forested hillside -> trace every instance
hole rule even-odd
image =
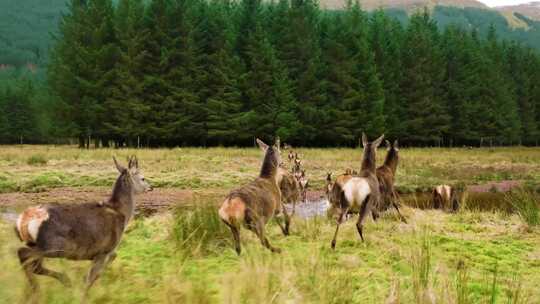
[[[381,11],[368,14],[354,4],[344,11],[321,11],[316,2],[295,0],[265,3],[255,0],[245,0],[240,2],[189,0],[122,0],[115,6],[111,0],[73,0],[61,21],[56,42],[50,56],[47,74],[48,85],[31,85],[28,73],[18,73],[16,84],[0,87],[0,138],[2,142],[41,141],[56,138],[79,138],[80,145],[89,145],[89,138],[105,146],[109,143],[135,145],[139,142],[147,146],[203,145],[251,145],[254,135],[265,138],[275,135],[294,145],[315,146],[355,145],[362,131],[373,135],[385,132],[390,138],[398,137],[403,143],[415,145],[537,144],[539,139],[540,103],[540,57],[536,51],[514,42],[501,42],[496,23],[487,29],[449,25],[442,30],[428,12],[414,14],[403,22]],[[436,11],[435,16],[459,14],[451,10]]]
[[[29,63],[36,64],[42,64],[48,56],[48,49],[52,42],[51,34],[55,32],[58,26],[62,11],[66,11],[66,0],[49,0],[45,1],[37,0],[2,0],[0,3],[0,65],[24,66]]]

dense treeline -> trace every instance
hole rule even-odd
[[[65,125],[64,121],[59,119],[56,123],[53,121],[60,109],[57,106],[56,99],[50,96],[48,87],[45,84],[43,75],[23,70],[12,69],[3,70],[0,74],[0,143],[46,143],[57,142],[55,137],[58,135],[62,136],[67,133],[62,133],[59,128]]]
[[[255,0],[245,0],[240,2],[191,0],[122,0],[115,6],[111,0],[73,0],[60,24],[58,39],[50,60],[49,85],[62,106],[57,106],[55,122],[69,122],[53,128],[56,136],[79,138],[80,145],[90,145],[90,139],[102,144],[159,146],[192,145],[251,145],[254,136],[266,137],[276,134],[289,144],[311,146],[354,145],[362,131],[375,135],[384,132],[390,137],[398,137],[404,142],[417,145],[510,144],[536,144],[539,138],[540,104],[540,57],[532,49],[510,42],[499,42],[494,29],[484,38],[476,32],[450,25],[442,32],[427,13],[413,15],[405,25],[381,11],[368,15],[353,3],[346,11],[321,11],[315,2],[297,0],[266,3]]]

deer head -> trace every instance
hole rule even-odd
[[[137,157],[133,156],[128,159],[128,169],[118,163],[115,157],[113,155],[113,160],[116,167],[120,174],[126,178],[130,183],[135,194],[142,193],[148,191],[152,191],[153,189],[142,174],[139,169]]]
[[[270,147],[261,140],[257,138],[256,141],[260,149],[263,151],[265,155],[261,169],[260,177],[268,177],[272,175],[276,176],[276,182],[278,185],[281,181],[283,174],[283,163],[282,163],[279,145],[279,138],[277,138],[274,145]]]
[[[372,142],[370,143],[365,133],[363,133],[362,136],[363,155],[362,164],[362,170],[367,170],[374,173],[376,166],[376,151],[379,146],[384,138],[384,134]]]

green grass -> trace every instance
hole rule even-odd
[[[125,160],[128,155],[137,155],[147,178],[157,187],[172,187],[184,189],[227,189],[250,180],[258,173],[258,167],[262,157],[259,149],[209,148],[141,149],[114,149],[82,150],[75,147],[57,146],[3,146],[0,150],[0,192],[19,191],[31,192],[44,190],[55,187],[108,186],[117,174],[112,162],[112,155]],[[487,181],[497,181],[509,179],[518,180],[535,185],[540,184],[540,148],[454,149],[432,148],[430,149],[402,148],[400,152],[400,163],[396,177],[398,189],[403,192],[409,192],[429,190],[436,184],[481,184]],[[322,189],[327,171],[337,174],[344,172],[346,168],[358,169],[360,165],[361,149],[306,149],[297,149],[305,167],[313,189]],[[385,153],[385,149],[379,149],[378,162],[382,162]],[[2,177],[9,173],[7,184],[2,182]]]
[[[401,303],[426,303],[426,297],[434,297],[438,303],[490,303],[495,294],[496,303],[524,303],[522,299],[538,299],[540,295],[536,282],[540,280],[538,257],[540,253],[540,239],[537,232],[523,234],[522,230],[510,228],[520,224],[517,217],[494,213],[463,212],[456,216],[434,211],[405,209],[410,224],[404,224],[388,216],[375,223],[367,222],[365,231],[366,243],[360,242],[353,220],[343,225],[335,252],[330,249],[330,242],[335,224],[323,218],[304,220],[295,218],[292,235],[285,238],[275,224],[268,225],[269,239],[274,245],[283,249],[283,254],[273,254],[261,246],[255,235],[244,228],[241,232],[243,251],[241,256],[236,255],[226,229],[216,226],[217,214],[214,200],[197,199],[200,206],[184,213],[178,210],[175,215],[165,214],[139,219],[131,223],[118,250],[119,256],[105,272],[91,293],[91,300],[96,303],[308,303],[382,303],[389,297],[396,285]],[[1,223],[0,228],[0,267],[5,270],[0,273],[0,298],[16,303],[23,295],[25,281],[15,256],[18,242],[7,224]],[[51,260],[46,263],[52,268],[65,270],[75,283],[74,289],[67,289],[49,278],[39,278],[45,303],[70,303],[78,301],[82,288],[81,282],[89,263]],[[216,239],[205,237],[217,233]],[[203,205],[213,203],[212,208]]]
[[[70,147],[27,146],[19,147],[8,146],[0,150],[0,192],[37,192],[56,187],[111,186],[116,174],[112,161],[112,154],[121,159],[136,153],[145,176],[154,186],[194,190],[193,199],[168,211],[146,218],[142,217],[131,222],[118,249],[118,257],[107,269],[91,291],[91,303],[383,303],[390,298],[397,298],[400,303],[426,303],[433,297],[437,303],[532,303],[540,298],[540,228],[526,222],[535,209],[527,204],[535,199],[519,192],[510,195],[503,208],[494,208],[495,193],[467,197],[466,207],[454,214],[403,206],[402,211],[409,223],[402,223],[392,214],[384,214],[378,222],[367,221],[365,227],[365,244],[360,241],[355,225],[355,217],[341,226],[335,251],[329,248],[336,223],[323,216],[309,219],[293,218],[290,236],[284,237],[273,220],[266,228],[271,244],[282,249],[282,254],[274,254],[263,248],[255,235],[246,229],[241,229],[242,255],[238,256],[233,248],[231,232],[218,218],[217,211],[224,192],[256,176],[261,157],[258,149],[199,149],[115,150],[109,149],[85,151]],[[534,189],[540,181],[540,149],[502,148],[493,150],[437,149],[402,149],[397,181],[400,190],[426,189],[437,183],[466,184],[510,178],[521,179]],[[20,243],[13,232],[12,225],[0,217],[0,302],[19,303],[24,297],[26,281],[15,256]],[[359,163],[360,151],[349,149],[299,149],[315,189],[322,189],[326,171],[340,172]],[[42,303],[78,303],[83,289],[83,282],[89,263],[48,259],[46,263],[50,268],[66,271],[75,285],[70,290],[50,278],[40,278]],[[27,162],[34,155],[42,155],[47,163],[38,165]],[[421,206],[423,199],[420,195],[415,200]],[[380,150],[379,163],[384,153]]]
[[[521,190],[513,191],[505,195],[505,198],[509,205],[513,207],[514,211],[519,215],[523,222],[530,226],[536,226],[540,225],[540,203],[538,200],[538,196],[530,191],[522,189]]]
[[[27,164],[30,165],[45,165],[47,164],[47,160],[44,156],[40,154],[35,154],[37,155],[31,155],[27,160]]]

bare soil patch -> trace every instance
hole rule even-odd
[[[54,203],[69,203],[100,202],[106,200],[110,194],[110,187],[65,187],[63,188],[53,188],[46,192],[32,193],[27,193],[17,192],[0,194],[0,207],[21,208],[32,205]],[[192,198],[193,192],[189,190],[184,190],[172,188],[158,188],[153,191],[142,194],[136,198],[136,213],[139,215],[150,215],[157,212],[166,210],[178,204],[187,204]]]

